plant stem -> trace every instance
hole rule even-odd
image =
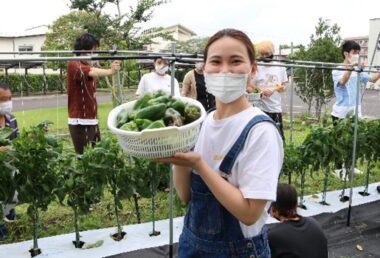
[[[365,182],[365,188],[363,192],[365,193],[369,193],[368,192],[369,179],[371,167],[372,163],[371,165],[371,160],[368,160],[367,167]]]
[[[38,244],[37,239],[38,241],[38,229],[39,219],[38,208],[33,205],[34,217],[34,222],[33,239],[33,249],[38,249]]]
[[[301,171],[301,186],[300,201],[300,207],[304,207],[303,202],[305,201],[303,200],[304,194],[305,178],[305,171]]]
[[[155,231],[155,180],[154,171],[151,171],[152,180],[151,181],[151,191],[152,195],[151,199],[152,215],[152,223],[153,227],[152,232],[153,234]]]
[[[323,186],[322,203],[327,203],[326,200],[326,195],[328,184],[328,179],[330,171],[330,168],[328,164],[325,169],[324,186]]]
[[[118,237],[121,237],[121,231],[122,231],[119,219],[119,212],[118,203],[118,199],[115,188],[112,192],[114,198],[114,202],[115,214],[117,225],[117,229]]]
[[[139,225],[141,222],[141,217],[138,201],[138,195],[135,191],[133,195],[134,201],[136,211],[137,221]]]
[[[75,228],[75,234],[76,248],[80,248],[80,243],[79,226],[79,218],[77,208],[74,208],[74,212]]]

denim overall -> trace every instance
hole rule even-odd
[[[230,258],[234,257],[255,258],[270,258],[270,250],[268,242],[267,229],[265,225],[260,234],[251,238],[244,237],[238,220],[218,202],[200,176],[193,173],[191,175],[191,200],[184,221],[184,226],[183,231],[180,237],[178,253],[180,258],[200,257],[211,258]],[[236,141],[223,160],[219,168],[225,175],[229,175],[239,153],[243,147],[248,134],[251,128],[258,123],[263,122],[270,122],[275,125],[272,119],[264,115],[257,115],[248,123]]]

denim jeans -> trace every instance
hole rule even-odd
[[[183,231],[180,237],[179,243],[178,254],[178,258],[199,258],[203,257],[212,258],[229,258],[233,257],[240,258],[271,258],[266,225],[264,226],[259,235],[249,238],[245,238],[241,230],[239,221],[228,211],[223,207],[211,192],[208,187],[199,175],[191,173],[191,200],[185,218]],[[264,121],[274,123],[271,119],[264,115],[260,115],[255,117],[250,121],[224,159],[221,164],[219,170],[228,175],[242,147],[251,128],[256,124]]]

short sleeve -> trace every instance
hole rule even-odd
[[[142,95],[145,91],[145,81],[146,75],[143,75],[139,83],[136,93],[136,95]]]
[[[338,86],[340,85],[339,81],[340,81],[343,75],[344,71],[337,70],[333,70],[332,72],[332,76],[334,84],[334,86]]]
[[[276,197],[276,193],[279,174],[283,163],[283,145],[281,137],[276,127],[272,123],[262,122],[252,128],[250,133],[247,138],[244,148],[239,159],[237,171],[238,171],[237,182],[240,190],[246,199],[260,199],[264,200],[275,201]]]
[[[281,67],[281,83],[285,83],[288,82],[288,76],[285,68],[283,67]]]
[[[370,79],[370,75],[367,73],[361,73],[360,76],[360,81],[365,84],[367,84]]]

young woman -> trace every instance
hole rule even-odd
[[[210,38],[205,49],[205,79],[207,90],[216,97],[216,110],[210,113],[203,123],[197,144],[192,152],[176,153],[174,157],[158,160],[175,164],[174,169],[174,182],[176,190],[181,200],[189,205],[185,218],[184,227],[179,242],[179,257],[270,257],[270,252],[265,224],[269,202],[275,200],[277,181],[283,159],[282,139],[272,120],[257,108],[253,107],[244,96],[248,81],[256,71],[255,54],[252,43],[243,32],[232,29],[225,29],[218,32]]]

